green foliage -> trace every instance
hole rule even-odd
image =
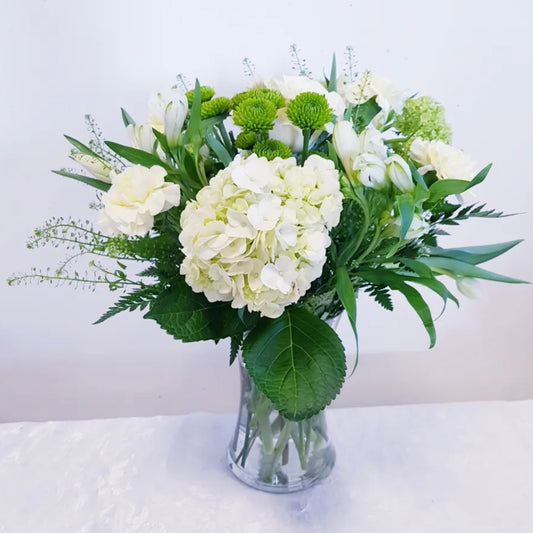
[[[361,133],[370,123],[377,114],[381,111],[381,107],[377,104],[375,96],[365,102],[354,106],[352,113],[352,117],[356,133]]]
[[[230,345],[230,356],[229,363],[231,367],[236,358],[240,349],[241,349],[244,338],[244,333],[238,333],[238,334],[231,336]]]
[[[324,322],[309,312],[301,308],[289,307],[278,319],[262,319],[246,338],[243,344],[243,359],[247,370],[259,390],[268,397],[284,417],[291,420],[299,420],[307,418],[321,411],[336,397],[343,383],[346,372],[346,365],[343,346],[336,333]]]
[[[161,291],[161,287],[156,285],[154,286],[148,286],[144,285],[135,289],[131,292],[120,297],[120,299],[103,314],[94,324],[99,324],[123,311],[144,310],[155,298]]]
[[[303,130],[320,130],[329,122],[333,119],[333,113],[324,95],[312,92],[302,92],[289,102],[287,109],[287,117],[293,124]]]
[[[255,314],[246,314],[242,320],[239,316],[238,311],[232,308],[228,302],[209,302],[203,294],[195,293],[181,276],[173,281],[173,285],[157,296],[145,318],[155,320],[165,331],[176,339],[186,342],[194,342],[202,340],[218,340],[240,334],[253,327],[257,319]]]
[[[58,175],[70,178],[79,181],[104,192],[109,190],[110,186],[110,183],[103,182],[103,181],[86,176],[80,174],[69,172],[64,169],[59,170],[52,170],[52,172]]]
[[[141,150],[110,141],[106,141],[106,145],[117,154],[133,164],[139,164],[149,168],[155,165],[160,166],[168,170],[169,168],[168,164],[162,161],[157,155],[151,154]]]
[[[365,287],[365,291],[372,297],[373,297],[378,304],[385,309],[389,311],[393,311],[393,305],[391,296],[390,291],[385,285],[370,284]]]

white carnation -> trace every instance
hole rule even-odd
[[[462,151],[439,140],[427,141],[417,138],[412,143],[410,149],[410,157],[416,162],[422,165],[418,170],[421,176],[430,171],[434,171],[439,179],[471,180],[475,175],[475,162]]]
[[[188,203],[181,216],[182,231],[179,237],[185,257],[180,270],[194,291],[204,293],[209,301],[230,301],[233,308],[247,307],[251,311],[258,311],[264,316],[274,318],[282,314],[285,307],[298,301],[309,288],[312,281],[320,276],[330,241],[328,230],[338,223],[342,206],[342,195],[339,189],[339,176],[332,162],[315,155],[309,156],[303,167],[297,166],[295,158],[267,160],[254,155],[244,158],[239,155],[227,168],[220,171],[198,194],[195,200]]]
[[[112,170],[110,176],[112,185],[108,191],[102,195],[102,202],[104,206],[100,222],[105,232],[111,235],[124,234],[132,236],[143,236],[153,227],[154,216],[179,204],[180,198],[180,190],[178,185],[164,182],[167,171],[158,165],[148,168],[138,165],[129,167],[118,175]]]

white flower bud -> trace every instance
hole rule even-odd
[[[107,162],[99,158],[87,154],[77,153],[71,157],[76,161],[86,170],[99,180],[107,183],[111,183],[110,172],[114,169]]]
[[[410,169],[406,161],[398,155],[394,154],[389,157],[384,161],[387,168],[387,176],[394,185],[403,192],[411,192],[414,188],[414,183],[413,183]]]

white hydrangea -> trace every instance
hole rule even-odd
[[[164,182],[167,171],[158,165],[148,168],[141,165],[135,165],[127,168],[121,173],[110,172],[110,176],[112,185],[108,191],[102,195],[102,202],[104,206],[100,219],[100,223],[105,233],[109,235],[125,234],[131,236],[143,236],[153,227],[155,215],[178,205],[180,201],[180,190],[178,185]]]
[[[412,143],[410,149],[410,157],[416,162],[422,165],[418,170],[421,176],[430,171],[434,171],[439,179],[471,180],[475,175],[475,162],[462,151],[439,140],[427,141],[417,138]]]
[[[246,158],[238,155],[228,167],[220,171],[197,195],[196,199],[188,203],[181,216],[182,231],[179,237],[185,256],[180,271],[195,292],[203,292],[209,301],[230,301],[233,308],[247,307],[251,311],[258,311],[264,316],[274,318],[280,316],[286,306],[298,301],[310,287],[312,281],[319,277],[326,259],[326,250],[330,243],[329,230],[338,224],[342,207],[342,195],[339,189],[339,177],[332,161],[311,154],[303,166],[297,166],[295,158],[267,160],[254,154]]]

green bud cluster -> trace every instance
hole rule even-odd
[[[215,94],[215,90],[211,87],[207,86],[201,86],[200,89],[201,102],[205,102],[211,100]],[[194,96],[194,90],[188,90],[185,94],[190,108],[193,102]]]
[[[233,119],[235,124],[242,127],[244,132],[265,133],[273,128],[274,121],[276,117],[277,109],[275,105],[270,101],[264,98],[253,97],[246,99],[239,104],[233,113]]]
[[[257,138],[254,132],[242,132],[237,135],[235,140],[235,144],[236,148],[243,149],[248,149],[252,147],[255,143]]]
[[[262,89],[254,89],[236,94],[232,99],[232,106],[234,110],[243,102],[248,99],[253,98],[262,98],[270,101],[274,104],[277,109],[284,107],[285,101],[281,93],[277,91],[264,88]]]
[[[423,96],[418,98],[408,99],[405,103],[402,113],[396,117],[394,125],[399,132],[407,137],[419,137],[425,140],[441,140],[448,143],[451,141],[452,132],[450,127],[447,123],[444,115],[445,111],[443,106],[438,103],[428,96]]]
[[[333,118],[333,113],[324,95],[312,92],[303,92],[290,101],[287,107],[287,117],[293,124],[303,130],[319,130],[323,128],[326,123],[330,122]]]
[[[280,141],[271,139],[261,141],[255,144],[252,151],[260,157],[266,157],[270,161],[277,157],[284,159],[288,158],[292,156],[292,151],[287,145]]]
[[[224,97],[218,97],[211,100],[201,103],[201,118],[204,119],[211,118],[211,117],[227,113],[231,110],[231,99]]]

